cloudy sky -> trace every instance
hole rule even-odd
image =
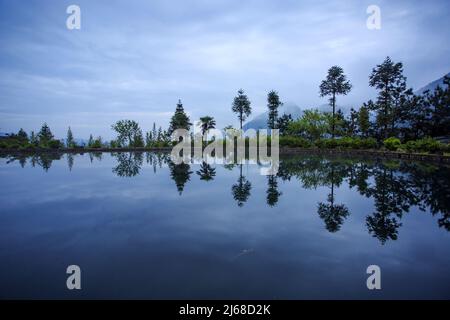
[[[110,126],[116,120],[127,118],[138,120],[144,130],[149,130],[153,122],[166,127],[178,99],[182,99],[186,110],[194,121],[205,114],[215,116],[219,127],[239,123],[230,110],[233,97],[241,86],[250,97],[255,115],[265,110],[267,91],[276,89],[284,102],[293,102],[302,108],[315,107],[328,102],[318,96],[318,88],[329,67],[336,64],[343,67],[354,87],[349,96],[338,99],[338,104],[359,107],[362,102],[374,97],[376,92],[368,86],[368,76],[372,68],[388,55],[395,61],[403,62],[409,86],[416,89],[450,72],[450,4],[447,0],[437,1],[283,0],[264,1],[258,0],[106,0],[34,1],[0,0],[0,131],[37,130],[45,120],[57,136],[63,138],[69,124],[77,138],[87,138],[90,133],[109,139],[113,136]],[[66,7],[75,3],[81,7],[81,30],[68,30],[66,26]],[[381,10],[381,30],[367,30],[367,6],[377,4]]]

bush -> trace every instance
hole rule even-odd
[[[377,140],[374,138],[366,138],[364,139],[360,139],[358,143],[360,147],[360,148],[365,149],[373,149],[377,148],[378,144],[377,145]]]
[[[391,151],[395,151],[399,149],[401,145],[401,141],[397,138],[393,137],[390,137],[383,141],[384,147],[389,150]]]
[[[57,140],[50,140],[48,143],[48,147],[52,149],[58,149],[62,147],[63,145],[63,144],[61,141]]]
[[[428,137],[422,139],[414,141],[408,141],[405,145],[405,149],[410,152],[428,152],[432,153],[445,152],[448,150],[448,146]]]
[[[291,136],[282,136],[279,138],[279,142],[280,146],[296,147],[307,148],[311,147],[311,143],[307,140],[303,138],[299,137]]]

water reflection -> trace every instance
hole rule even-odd
[[[450,232],[450,167],[425,163],[339,158],[330,158],[315,156],[282,158],[278,174],[273,176],[267,176],[266,203],[270,207],[276,207],[282,200],[282,193],[279,189],[279,182],[299,183],[300,188],[312,190],[325,187],[328,191],[317,205],[317,214],[323,220],[326,230],[332,233],[338,232],[351,214],[347,203],[337,197],[337,192],[345,182],[347,188],[373,201],[373,205],[368,205],[365,222],[368,233],[379,240],[383,244],[391,240],[397,240],[403,217],[414,207],[438,217],[438,226]],[[179,195],[182,196],[188,182],[194,177],[208,183],[215,183],[217,166],[203,161],[195,164],[177,164],[170,160],[170,155],[163,153],[143,153],[121,152],[112,154],[116,163],[111,172],[120,177],[134,177],[140,174],[145,161],[155,173],[162,169],[169,170],[169,175],[175,184]],[[52,162],[66,158],[68,168],[72,172],[77,155],[70,154],[42,153],[43,154],[4,156],[7,164],[18,162],[22,168],[27,166],[40,167],[47,171],[51,168]],[[221,165],[225,169],[239,172],[237,181],[231,185],[231,194],[238,207],[243,207],[250,198],[252,191],[252,182],[243,172],[243,163],[230,163]],[[102,153],[88,153],[90,161],[102,161]]]

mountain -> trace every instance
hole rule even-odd
[[[450,78],[450,71],[448,74],[442,77],[439,79],[432,82],[420,89],[415,92],[416,96],[417,95],[423,94],[426,90],[434,91],[434,90],[438,85],[442,87],[443,87],[443,83],[444,79],[445,76],[449,76]]]
[[[243,125],[243,129],[245,130],[250,129],[256,129],[254,130],[262,129],[266,129],[268,128],[267,124],[268,118],[268,111],[258,115],[248,122]],[[292,118],[296,119],[301,116],[303,112],[296,104],[290,103],[285,103],[284,105],[279,108],[279,116],[283,115],[284,114],[291,114]]]

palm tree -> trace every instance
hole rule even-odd
[[[216,123],[213,117],[207,116],[205,116],[200,118],[199,124],[201,128],[202,136],[205,136],[206,133],[207,135],[208,130],[213,129],[215,128],[216,124]],[[206,143],[207,141],[207,137],[206,135],[205,139]]]

